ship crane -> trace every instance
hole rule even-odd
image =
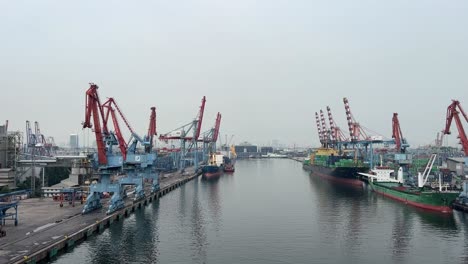
[[[180,140],[180,151],[172,153],[179,155],[175,155],[176,165],[179,169],[183,171],[187,165],[187,161],[191,161],[188,154],[193,149],[193,162],[197,170],[199,161],[198,145],[197,143],[200,137],[206,100],[206,98],[204,95],[197,117],[193,121],[169,132],[161,135],[159,137],[160,140],[167,142],[170,140]],[[192,130],[192,136],[189,136],[189,134]]]
[[[322,146],[324,147],[325,141],[323,135],[322,129],[319,117],[317,112],[315,112],[316,120],[317,127],[318,131],[319,140]]]
[[[369,138],[363,129],[360,125],[355,119],[351,112],[351,111],[348,100],[346,97],[343,100],[345,107],[348,125],[350,136],[351,142],[356,142],[362,140],[368,140]]]
[[[400,125],[398,117],[398,113],[394,113],[393,115],[392,122],[392,138],[394,138],[396,147],[396,150],[402,152],[400,153],[404,153],[406,152],[406,148],[409,147],[406,140],[403,136]]]
[[[110,98],[102,105],[97,91],[98,86],[91,83],[89,88],[86,93],[85,121],[83,123],[83,128],[94,128],[98,150],[97,155],[97,163],[95,166],[99,175],[99,182],[95,183],[90,186],[90,194],[83,209],[83,214],[102,207],[100,200],[100,194],[106,192],[113,193],[107,213],[111,213],[124,207],[123,197],[125,196],[125,190],[122,186],[131,185],[135,186],[135,200],[141,199],[145,196],[144,189],[144,181],[149,179],[152,183],[152,192],[159,190],[159,176],[155,168],[157,154],[151,150],[143,154],[137,153],[136,149],[138,143],[145,147],[151,144],[139,136],[134,131],[113,98]],[[117,113],[121,117],[132,134],[131,144],[126,143],[122,135],[117,117]],[[109,117],[112,118],[113,125],[115,132],[109,130]],[[112,147],[117,145],[120,149],[120,153],[114,153]],[[155,108],[151,108],[151,123],[155,114]],[[113,180],[112,177],[119,178]]]
[[[322,110],[320,110],[320,117],[322,129],[322,133],[324,142],[324,146],[327,147],[328,147],[329,143],[329,131],[325,120],[324,115]]]
[[[453,119],[455,119],[455,122],[459,133],[458,138],[460,139],[460,143],[464,152],[465,156],[468,156],[468,140],[461,120],[459,116],[460,112],[463,116],[466,122],[468,122],[468,117],[461,106],[459,101],[455,100],[452,100],[452,103],[448,106],[447,110],[446,123],[445,128],[442,133],[446,135],[451,134],[450,129],[451,124]]]
[[[333,144],[337,144],[338,145],[343,143],[346,144],[349,140],[341,130],[340,127],[337,126],[333,118],[330,107],[328,106],[327,105],[327,110],[329,119],[330,129],[331,139]]]

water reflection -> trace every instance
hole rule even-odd
[[[410,245],[410,241],[413,236],[413,224],[412,214],[407,212],[407,210],[397,210],[392,211],[393,219],[393,223],[391,237],[392,241],[391,243],[393,252],[392,257],[393,261],[397,261],[400,262],[404,260],[405,256],[408,252],[408,246]],[[406,209],[405,207],[401,209]]]
[[[198,181],[195,185],[193,198],[192,202],[191,223],[191,232],[190,230],[192,240],[191,245],[192,255],[192,259],[197,263],[205,263],[207,255],[207,244],[206,225],[205,218],[203,213],[203,209],[200,203],[199,190],[199,186]]]
[[[349,257],[358,252],[361,245],[363,225],[365,221],[362,216],[362,200],[359,198],[363,196],[363,189],[359,186],[347,185],[337,182],[329,181],[309,173],[309,179],[311,190],[317,194],[318,204],[318,210],[319,224],[322,229],[321,235],[323,243],[334,247],[338,246],[344,249]],[[339,244],[340,241],[344,242],[344,246]]]
[[[203,186],[203,190],[208,196],[208,209],[212,218],[212,224],[215,228],[215,232],[220,230],[222,200],[219,194],[219,185],[218,180],[214,181],[202,181]],[[225,176],[226,175],[223,175],[223,181]]]

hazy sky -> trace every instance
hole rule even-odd
[[[102,1],[15,1],[0,0],[0,83],[1,91],[0,120],[9,119],[11,128],[24,130],[25,120],[39,121],[44,134],[55,137],[57,142],[67,142],[69,133],[82,133],[81,123],[84,119],[84,95],[90,81],[98,83],[101,97],[115,97],[133,126],[142,134],[147,130],[150,106],[157,106],[158,132],[166,132],[191,121],[196,115],[202,96],[206,94],[207,100],[203,130],[213,126],[217,111],[222,112],[221,134],[235,134],[234,141],[238,143],[245,140],[259,144],[269,144],[274,138],[285,144],[319,145],[314,113],[329,105],[339,126],[347,132],[342,97],[348,97],[354,115],[362,125],[391,138],[391,113],[398,112],[403,132],[413,146],[431,143],[444,125],[446,110],[452,98],[459,99],[468,111],[468,1],[393,0],[387,1],[238,0],[234,1],[206,0]],[[453,143],[457,140],[453,134],[448,141]]]

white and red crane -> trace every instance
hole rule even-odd
[[[346,117],[347,119],[351,142],[355,142],[363,140],[368,140],[370,139],[358,122],[355,119],[351,112],[351,111],[348,100],[346,97],[343,100],[346,112]]]
[[[339,143],[347,143],[349,140],[341,130],[340,127],[337,126],[332,115],[331,110],[329,106],[327,106],[327,110],[329,119],[330,128],[331,140],[332,140],[334,144]]]
[[[317,112],[315,112],[316,122],[317,127],[318,131],[319,140],[322,146],[324,146],[325,142],[323,135],[322,127],[320,121],[319,116]]]

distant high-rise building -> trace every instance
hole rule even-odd
[[[79,147],[79,139],[77,134],[70,134],[70,143],[69,141],[70,148],[74,149],[78,149]]]
[[[273,140],[272,141],[272,147],[277,148],[279,145],[279,140],[275,140],[277,139]]]

